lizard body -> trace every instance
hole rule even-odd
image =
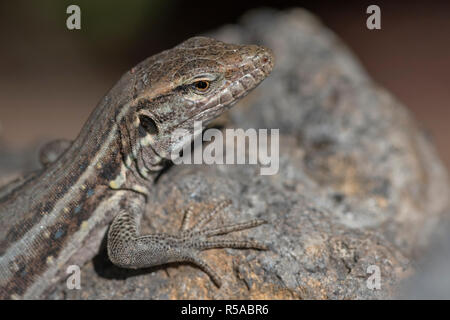
[[[140,217],[144,214],[147,197],[154,187],[154,179],[170,158],[173,151],[194,139],[193,121],[207,122],[217,117],[267,77],[273,66],[273,56],[269,49],[253,45],[234,45],[203,37],[194,37],[175,47],[148,58],[126,73],[100,102],[87,121],[76,139],[71,144],[66,141],[55,145],[61,149],[47,157],[41,155],[43,169],[0,189],[0,298],[40,298],[45,296],[50,288],[64,277],[66,267],[70,264],[82,265],[94,256],[108,228],[108,255],[114,264],[127,268],[139,268],[175,262],[192,262],[207,272],[216,284],[220,285],[220,277],[196,254],[202,250],[219,247],[264,249],[265,245],[249,240],[210,239],[210,237],[257,226],[264,222],[260,219],[213,229],[203,227],[215,212],[210,212],[202,222],[190,228],[185,222],[179,233],[174,235],[163,234],[141,235],[139,231]],[[172,134],[177,129],[186,129],[192,134],[173,141]],[[219,204],[218,210],[225,205]]]

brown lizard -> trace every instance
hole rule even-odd
[[[155,187],[155,177],[171,158],[171,154],[181,146],[190,143],[194,137],[193,126],[194,120],[206,123],[220,115],[268,76],[273,66],[273,56],[270,50],[256,45],[234,45],[203,37],[194,37],[173,48],[148,58],[123,75],[116,85],[107,93],[90,116],[77,138],[71,143],[61,140],[47,146],[40,155],[44,168],[0,189],[0,298],[42,298],[65,274],[66,267],[71,264],[82,265],[93,257],[106,233],[108,256],[114,264],[127,268],[140,268],[176,262],[187,262],[195,264],[204,270],[219,287],[221,279],[199,255],[202,250],[213,248],[245,248],[266,249],[264,244],[248,239],[234,240],[216,236],[254,227],[265,222],[260,219],[214,228],[205,227],[209,220],[228,203],[223,201],[211,212],[206,213],[195,226],[188,226],[192,214],[188,211],[179,233],[141,235],[139,229],[140,217],[144,214],[148,195]],[[187,129],[190,135],[173,140],[172,133],[177,129]]]

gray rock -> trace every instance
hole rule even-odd
[[[184,264],[139,271],[121,270],[108,262],[104,251],[82,269],[82,290],[68,291],[63,283],[53,294],[52,298],[179,299],[242,299],[363,299],[386,298],[396,296],[400,281],[415,273],[413,261],[427,248],[432,234],[449,206],[449,190],[447,174],[430,141],[406,109],[387,92],[372,82],[357,60],[333,33],[305,10],[296,9],[282,12],[263,10],[254,11],[243,17],[239,24],[227,26],[211,34],[218,38],[229,42],[262,44],[273,49],[277,60],[273,74],[258,88],[229,113],[229,128],[278,128],[280,132],[280,166],[277,175],[262,176],[258,165],[181,165],[173,167],[161,176],[143,222],[144,232],[176,232],[181,224],[184,208],[194,204],[197,213],[213,206],[215,198],[230,198],[234,203],[216,221],[236,222],[258,217],[268,220],[269,224],[240,233],[265,242],[271,247],[268,251],[222,249],[206,251],[203,256],[222,275],[224,284],[219,290],[201,270]],[[381,270],[381,289],[368,289],[368,267],[375,265]]]
[[[450,224],[448,220],[442,223],[436,230],[432,238],[432,243],[429,249],[415,261],[415,266],[416,272],[401,284],[396,298],[407,299],[450,299],[450,278],[448,274],[450,263]]]

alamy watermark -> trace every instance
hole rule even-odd
[[[372,275],[367,278],[366,283],[367,288],[371,290],[380,290],[381,288],[381,271],[379,266],[375,265],[369,265],[367,268],[367,273]]]
[[[171,160],[176,164],[250,164],[255,165],[259,163],[261,167],[260,170],[260,175],[273,175],[277,173],[279,169],[279,129],[263,129],[225,129],[225,137],[221,130],[213,128],[209,128],[202,133],[203,129],[201,120],[194,122],[194,136],[197,137],[194,141],[192,151],[192,144],[184,144],[185,138],[193,136],[188,130],[182,129],[176,129],[171,138],[173,144],[180,143],[180,148],[176,148],[171,155]],[[211,142],[205,145],[201,142]]]
[[[77,5],[69,5],[66,10],[66,14],[70,14],[66,20],[66,27],[70,30],[80,30],[81,28],[81,10],[79,6]]]
[[[66,285],[69,290],[80,290],[81,288],[81,271],[79,266],[77,265],[69,265],[66,270],[66,273],[69,274],[69,275],[66,281]]]
[[[379,6],[377,5],[371,5],[367,7],[366,12],[366,13],[371,15],[366,19],[366,25],[369,30],[380,30],[381,28],[381,10]]]

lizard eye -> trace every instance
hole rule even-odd
[[[207,91],[208,90],[210,86],[210,82],[205,80],[200,80],[193,83],[194,88],[199,92],[203,93]]]

